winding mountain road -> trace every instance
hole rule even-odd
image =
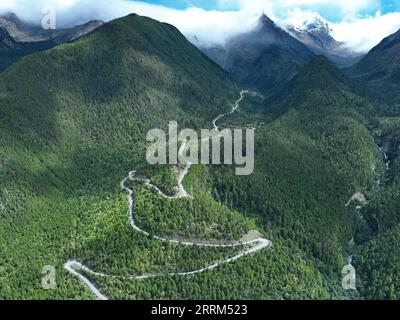
[[[187,246],[209,247],[220,248],[247,247],[242,250],[233,256],[213,263],[204,268],[188,272],[184,272],[168,273],[172,276],[188,276],[205,272],[216,268],[220,265],[233,262],[247,255],[255,253],[271,246],[271,242],[256,232],[250,233],[250,239],[239,241],[227,241],[225,244],[208,242],[196,242],[188,240],[181,240],[169,239],[157,236],[152,236],[146,231],[140,228],[135,222],[134,205],[135,196],[134,192],[129,186],[129,181],[141,181],[154,190],[163,197],[171,200],[175,200],[185,198],[193,198],[187,192],[183,186],[183,182],[190,169],[192,164],[188,162],[178,176],[178,187],[175,195],[167,195],[149,179],[145,177],[139,177],[136,171],[130,172],[128,176],[121,181],[120,185],[122,189],[128,192],[129,214],[130,224],[134,230],[146,236],[151,237],[155,240],[167,242]],[[84,265],[78,261],[74,260],[70,260],[63,266],[66,270],[79,279],[82,283],[86,285],[97,298],[101,300],[108,300],[107,296],[100,292],[91,281],[80,272],[84,272],[88,275],[100,277],[106,277],[124,279],[135,279],[137,280],[157,277],[163,274],[153,274],[130,276],[118,276],[94,271]],[[243,90],[240,94],[240,98],[238,99],[230,112],[226,114],[221,114],[212,121],[215,130],[219,131],[217,123],[220,119],[235,112],[239,107],[245,95],[251,92]],[[188,142],[183,142],[179,152],[181,156],[185,150]]]
[[[219,129],[217,125],[217,123],[220,119],[224,117],[232,114],[239,108],[240,104],[244,98],[244,97],[246,94],[250,94],[251,92],[247,90],[244,90],[240,92],[240,97],[235,103],[235,104],[230,112],[225,114],[222,114],[215,118],[212,123],[215,130],[219,131]]]

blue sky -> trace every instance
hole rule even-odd
[[[0,0],[0,13],[11,11],[17,14],[21,19],[34,23],[40,24],[43,17],[42,11],[44,6],[49,5],[56,7],[58,27],[65,27],[84,23],[90,20],[97,19],[107,21],[121,17],[131,13],[135,13],[153,18],[157,20],[175,25],[191,41],[198,39],[201,45],[211,46],[224,44],[232,35],[245,32],[255,27],[259,17],[262,13],[266,14],[280,26],[284,29],[287,24],[292,24],[300,27],[306,22],[312,21],[316,17],[321,17],[329,22],[334,37],[356,51],[367,51],[377,44],[384,38],[400,29],[400,0],[140,0]]]
[[[214,43],[223,42],[234,33],[243,32],[253,27],[257,20],[256,18],[263,12],[281,26],[288,24],[301,25],[317,16],[321,17],[329,22],[332,28],[332,32],[336,39],[343,42],[356,51],[367,51],[377,44],[384,38],[400,29],[400,0],[145,0],[137,1],[129,0],[136,4],[145,2],[149,7],[140,11],[145,14],[149,12],[152,17],[174,24],[185,34],[190,37],[195,35],[203,43]],[[169,9],[164,11],[160,8]]]
[[[142,2],[152,3],[151,4],[161,5],[177,9],[186,9],[190,7],[196,7],[201,8],[207,10],[225,10],[234,9],[232,10],[238,9],[238,5],[234,4],[227,8],[223,9],[218,5],[218,1],[214,0],[146,0]]]
[[[151,3],[153,4],[160,5],[176,9],[186,9],[192,7],[201,8],[207,10],[224,10],[222,11],[231,10],[240,10],[236,2],[230,0],[231,4],[227,4],[223,7],[219,6],[219,1],[213,0],[144,0],[143,2]]]
[[[382,6],[382,13],[385,13],[399,11],[400,9],[400,1],[398,0],[385,0],[381,2]]]
[[[201,8],[207,10],[216,10],[220,11],[235,10],[240,10],[240,6],[237,1],[224,1],[225,5],[221,6],[221,1],[215,0],[141,0],[151,4],[160,5],[171,8],[182,10],[194,7]],[[388,0],[366,1],[348,0],[348,2],[359,2],[361,7],[357,10],[357,14],[361,17],[366,17],[375,15],[379,11],[383,14],[400,11],[400,0]],[[304,10],[310,10],[317,11],[321,16],[330,21],[335,22],[341,21],[343,18],[343,12],[337,9],[342,5],[335,0],[329,1],[308,1],[310,4],[300,4],[306,2],[300,0],[298,7]],[[278,12],[275,13],[284,17],[284,12],[283,15]],[[250,2],[254,0],[246,0]],[[361,5],[365,2],[365,6]],[[296,1],[292,1],[291,2],[296,3]]]
[[[230,10],[240,9],[235,1],[230,1],[231,5],[228,4],[226,8],[221,8],[218,0],[141,0],[145,2],[152,4],[160,5],[177,9],[186,9],[190,7],[195,7],[202,8],[206,10]],[[383,0],[381,1],[377,1],[382,12],[382,13],[386,13],[400,10],[399,9],[400,1],[398,0]],[[371,8],[365,10],[365,13],[373,14],[377,10],[377,6],[371,6]],[[308,6],[302,4],[302,7],[315,7],[315,3]],[[247,1],[253,1],[249,0]]]

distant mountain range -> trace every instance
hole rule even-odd
[[[305,22],[300,28],[289,24],[284,28],[280,27],[264,14],[260,18],[255,29],[247,33],[238,35],[228,40],[224,46],[204,47],[200,45],[200,49],[213,60],[225,69],[237,80],[246,85],[260,90],[268,94],[281,88],[298,72],[300,67],[316,55],[324,55],[340,67],[347,67],[359,61],[362,55],[353,52],[345,47],[343,43],[337,41],[332,37],[330,25],[320,18],[315,18],[311,23]]]
[[[60,44],[73,41],[103,25],[103,21],[91,21],[83,25],[65,29],[47,30],[44,29],[40,26],[28,23],[21,20],[13,13],[0,16],[0,70],[5,68],[26,55],[34,52],[46,50]]]
[[[51,41],[55,44],[58,44],[72,41],[90,32],[104,24],[105,23],[99,20],[94,20],[81,25],[69,28],[54,29],[44,29],[39,25],[31,24],[21,20],[13,13],[9,13],[0,17],[0,27],[6,30],[15,41],[20,42],[40,42]]]

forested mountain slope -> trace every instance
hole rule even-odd
[[[213,117],[230,109],[240,91],[221,69],[196,49],[174,27],[132,14],[125,18],[111,22],[78,41],[25,57],[0,75],[0,185],[0,213],[1,243],[0,296],[10,298],[79,297],[79,291],[86,292],[77,281],[62,271],[62,265],[71,257],[84,257],[79,248],[97,237],[104,240],[108,231],[102,229],[101,213],[114,220],[113,207],[120,215],[116,222],[128,233],[126,195],[119,188],[120,181],[132,169],[141,170],[167,186],[176,182],[169,168],[149,169],[145,162],[146,132],[153,128],[166,128],[169,120],[177,120],[181,127],[208,127]],[[41,269],[45,265],[54,265],[58,269],[60,290],[53,292],[40,289]],[[151,242],[139,236],[139,243]],[[140,246],[133,246],[134,240],[128,245],[139,250]],[[119,234],[117,228],[109,237]],[[154,250],[166,245],[156,244]]]
[[[268,100],[264,110],[268,124],[257,129],[256,150],[256,168],[253,175],[245,179],[238,179],[228,172],[216,169],[215,194],[235,209],[244,212],[258,220],[267,230],[271,230],[273,241],[277,238],[296,247],[326,275],[335,283],[335,275],[339,276],[341,269],[346,263],[347,255],[354,250],[351,245],[354,239],[359,245],[372,234],[369,226],[354,209],[357,204],[353,202],[350,207],[344,206],[355,192],[366,192],[375,189],[375,176],[374,169],[381,160],[375,143],[366,126],[369,122],[363,115],[373,108],[364,100],[353,93],[347,84],[348,80],[333,64],[323,57],[317,57],[305,67],[281,93]]]
[[[384,117],[379,118],[379,125],[376,130],[377,138],[379,144],[385,153],[386,163],[384,174],[379,177],[379,190],[361,212],[374,231],[373,236],[360,247],[354,261],[356,267],[360,278],[360,291],[365,298],[370,299],[399,299],[400,253],[399,239],[400,233],[400,165],[399,157],[400,153],[400,118],[398,113],[398,116]]]
[[[358,83],[359,89],[362,94],[370,98],[376,99],[383,104],[399,104],[400,102],[400,44],[400,31],[398,31],[383,40],[366,55],[361,61],[351,68],[349,69],[349,73]]]
[[[355,86],[360,93],[369,99],[377,103],[376,117],[374,127],[374,134],[385,155],[386,169],[383,175],[378,179],[379,191],[361,212],[374,231],[373,236],[360,247],[355,258],[355,265],[360,275],[360,292],[368,299],[399,299],[399,281],[400,249],[399,245],[400,203],[399,159],[400,151],[400,65],[400,30],[383,40],[374,48],[361,61],[348,71],[355,82]]]
[[[3,70],[24,56],[34,52],[42,51],[50,48],[55,45],[47,42],[25,43],[19,43],[14,40],[10,35],[6,29],[0,27],[0,71]]]
[[[145,162],[146,134],[152,128],[167,128],[168,121],[177,120],[180,128],[210,128],[212,120],[221,113],[230,111],[242,88],[230,79],[227,73],[190,44],[174,27],[135,14],[106,24],[79,40],[25,57],[0,74],[0,298],[37,298],[42,299],[93,298],[89,290],[62,268],[67,259],[77,259],[95,270],[116,274],[116,278],[96,278],[91,280],[112,298],[243,299],[314,299],[353,298],[352,294],[341,289],[341,272],[348,255],[354,252],[353,243],[363,243],[372,236],[371,226],[350,206],[344,206],[355,193],[373,191],[376,186],[375,168],[382,162],[375,142],[367,127],[367,120],[374,107],[351,91],[347,78],[327,59],[318,57],[309,62],[282,91],[264,101],[256,94],[243,101],[242,109],[219,125],[256,126],[255,173],[248,177],[234,176],[234,168],[223,166],[193,166],[184,184],[195,198],[170,201],[159,196],[145,185],[133,182],[138,222],[153,235],[208,240],[237,240],[250,230],[257,230],[273,241],[273,247],[203,274],[188,277],[170,276],[169,272],[194,270],[232,254],[232,249],[186,247],[156,240],[134,231],[129,224],[126,192],[121,190],[120,182],[132,170],[138,170],[168,190],[176,185],[176,176],[171,166],[151,167]],[[57,273],[57,290],[41,290],[42,267],[46,265],[55,265]],[[164,277],[145,280],[125,280],[122,276],[147,274],[152,272],[165,273]]]
[[[232,254],[231,249],[191,248],[153,240],[131,229],[128,219],[127,194],[120,187],[120,181],[135,168],[169,190],[177,183],[171,167],[149,167],[145,161],[145,137],[148,130],[154,128],[166,128],[169,120],[178,120],[180,127],[209,128],[213,119],[222,112],[228,112],[241,91],[230,79],[225,72],[196,49],[174,27],[146,18],[132,15],[105,25],[78,41],[25,57],[0,74],[0,236],[0,298],[66,299],[93,298],[91,292],[62,267],[68,259],[77,259],[96,270],[122,275],[194,270]],[[167,277],[146,281],[127,281],[112,279],[93,279],[111,298],[212,298],[332,298],[337,294],[325,285],[323,276],[312,261],[308,261],[296,247],[283,243],[272,251],[267,250],[198,276],[186,277]],[[192,168],[185,187],[196,194],[195,198],[174,202],[163,199],[141,184],[134,184],[139,224],[156,235],[193,237],[200,239],[238,239],[250,230],[271,231],[213,197],[214,176],[205,166]],[[47,265],[56,267],[57,290],[41,289],[42,268]]]

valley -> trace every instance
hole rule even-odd
[[[129,212],[129,218],[132,228],[136,231],[154,239],[154,240],[163,241],[179,245],[204,247],[225,248],[244,247],[249,246],[249,248],[240,250],[236,255],[216,262],[204,268],[188,272],[172,273],[171,276],[189,276],[205,272],[216,268],[223,264],[233,262],[247,255],[252,254],[267,248],[271,245],[270,241],[266,239],[257,231],[250,231],[248,235],[243,236],[241,240],[237,241],[231,241],[223,243],[210,240],[206,242],[178,239],[168,239],[158,236],[152,236],[147,232],[141,229],[135,222],[134,214],[135,208],[134,200],[135,198],[134,191],[127,186],[127,180],[144,181],[150,187],[156,190],[162,196],[170,200],[175,200],[190,197],[188,193],[184,188],[182,182],[189,171],[192,164],[188,163],[179,175],[178,180],[178,190],[173,197],[164,193],[148,179],[144,178],[136,178],[136,171],[130,172],[128,177],[123,180],[120,185],[122,189],[128,192]],[[117,277],[104,273],[96,272],[88,268],[77,261],[71,260],[64,265],[65,269],[75,276],[79,277],[83,283],[87,285],[97,298],[101,300],[108,300],[108,298],[103,294],[85,277],[78,270],[82,270],[88,275],[100,277]],[[240,98],[236,101],[232,110],[230,113],[220,115],[211,123],[218,132],[217,121],[230,114],[234,113],[239,107],[242,100],[247,92],[243,90],[240,94]],[[148,274],[144,275],[123,277],[123,279],[134,279],[141,280],[161,276],[156,274]],[[186,143],[183,143],[179,150],[179,154],[185,151]]]
[[[15,36],[26,37],[25,46],[40,43],[45,35],[10,28],[3,34],[0,51],[9,57],[0,73],[0,299],[69,300],[114,300],[191,299],[318,300],[399,299],[400,161],[400,129],[395,58],[397,47],[397,33],[386,39],[352,67],[340,69],[326,51],[324,56],[281,28],[266,15],[260,16],[256,29],[231,39],[227,53],[218,48],[201,53],[175,26],[131,13],[125,17],[102,23],[77,37],[22,55],[9,50],[21,45]],[[254,173],[238,177],[235,166],[186,163],[152,166],[146,160],[146,133],[155,128],[168,132],[168,124],[174,121],[197,132],[203,128],[254,128]],[[342,269],[349,263],[348,256],[357,272],[357,291],[342,288]],[[43,266],[53,266],[56,271],[56,290],[44,290],[41,286]],[[311,26],[301,32],[322,32],[324,37],[331,36],[327,30]],[[181,155],[187,151],[187,140],[176,151]],[[337,48],[339,43],[323,38]]]

